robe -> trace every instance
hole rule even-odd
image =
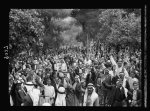
[[[34,88],[32,92],[33,102],[33,106],[38,106],[39,98],[40,94],[40,90],[36,88]]]
[[[66,106],[66,94],[63,90],[63,92],[59,92],[58,90],[57,95],[55,103],[55,106]]]
[[[50,103],[52,105],[54,101],[52,99],[56,98],[55,97],[55,90],[53,86],[51,86],[45,85],[44,94],[45,92],[44,96],[45,94],[45,102]]]
[[[66,106],[74,106],[74,93],[72,88],[71,87],[67,87],[66,90]]]

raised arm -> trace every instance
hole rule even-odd
[[[55,98],[55,90],[53,86],[53,93],[52,97]]]
[[[102,68],[105,69],[106,68],[103,62],[102,64]]]
[[[116,66],[117,66],[117,64],[112,55],[111,54],[110,59],[111,63]]]
[[[126,77],[129,77],[129,75],[126,69],[127,68],[124,68],[124,72]]]

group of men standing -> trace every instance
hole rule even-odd
[[[12,86],[10,85],[9,95],[10,97],[10,105],[13,106],[109,106],[107,107],[115,106],[113,107],[120,106],[124,107],[129,106],[134,107],[141,106],[141,91],[139,87],[140,80],[135,77],[135,71],[129,73],[127,69],[127,65],[121,60],[115,61],[111,54],[109,60],[105,62],[101,62],[100,69],[96,69],[96,66],[94,65],[94,61],[89,58],[88,57],[82,60],[81,58],[75,59],[74,62],[70,63],[69,59],[63,58],[54,57],[51,60],[45,59],[46,64],[50,64],[50,68],[53,71],[43,72],[46,74],[42,74],[41,70],[37,70],[40,64],[37,59],[34,62],[34,67],[35,71],[28,68],[23,68],[27,70],[27,75],[25,76],[19,73],[15,73],[14,78],[10,77],[10,82],[12,82]],[[13,82],[11,78],[13,78]]]

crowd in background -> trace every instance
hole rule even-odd
[[[78,48],[60,49],[56,51],[50,51],[44,54],[38,55],[30,55],[26,53],[15,58],[12,63],[9,64],[9,86],[10,106],[101,106],[114,107],[118,106],[125,107],[137,107],[141,106],[141,51],[137,50],[132,52],[127,49],[120,49],[118,52],[114,49],[106,50],[102,46],[99,51],[93,50],[88,51],[83,48]]]

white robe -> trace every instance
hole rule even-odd
[[[66,94],[59,94],[58,92],[55,104],[55,106],[66,106],[66,98],[65,100]]]
[[[45,90],[44,88],[45,94],[45,96],[47,96],[51,98],[54,98],[55,96],[55,90],[53,86],[51,86],[45,85]]]
[[[39,98],[40,94],[40,90],[35,88],[33,88],[32,92],[33,102],[33,106],[38,106]]]

